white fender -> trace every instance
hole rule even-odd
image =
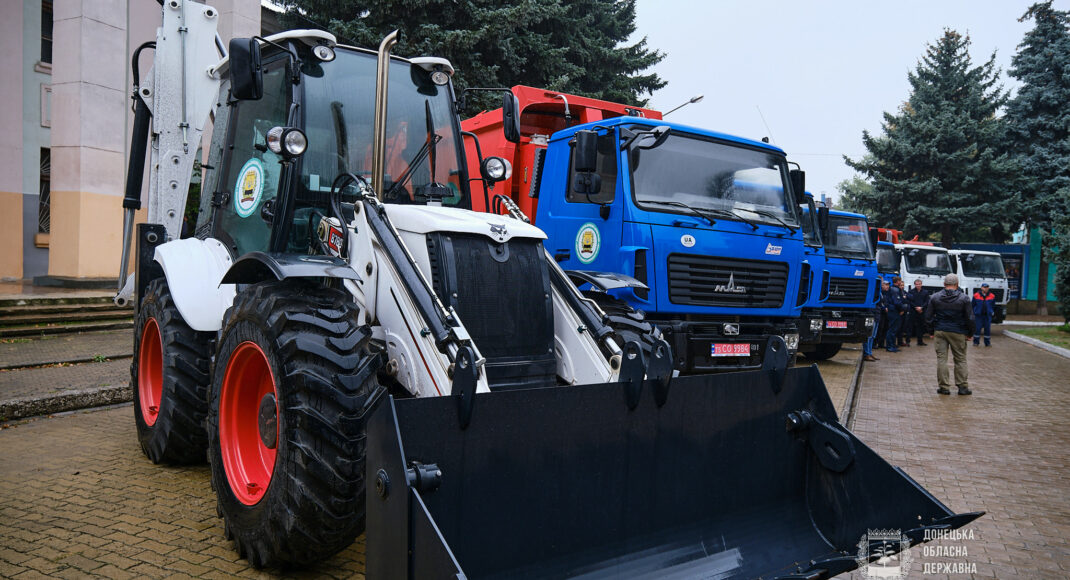
[[[221,280],[232,264],[231,256],[223,244],[217,240],[210,238],[204,240],[189,238],[164,243],[156,248],[154,260],[162,266],[173,299],[179,312],[187,324],[196,331],[220,331],[225,312],[232,304],[236,293],[235,284],[220,284]]]

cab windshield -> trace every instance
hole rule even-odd
[[[963,275],[969,277],[987,277],[1002,278],[1006,277],[1002,262],[1000,256],[992,255],[965,253],[958,256]]]
[[[850,258],[873,259],[873,251],[871,247],[868,232],[868,225],[865,219],[853,217],[830,215],[829,220],[828,238],[825,242],[826,255]]]
[[[906,268],[909,273],[943,276],[952,272],[948,254],[946,251],[924,249],[916,248],[903,249],[906,259]]]
[[[467,184],[462,181],[459,137],[455,130],[449,85],[437,85],[432,82],[430,73],[416,65],[393,58],[390,64],[384,183],[381,194],[386,202],[405,203],[425,203],[429,185],[435,183],[446,186],[450,195],[441,201],[445,205],[469,207]],[[376,63],[376,55],[338,47],[336,59],[325,63],[310,56],[302,59],[304,97],[301,109],[310,146],[301,160],[301,188],[313,196],[328,193],[335,177],[346,170],[371,181]]]
[[[647,149],[633,147],[629,154],[632,171],[633,192],[637,205],[648,211],[679,213],[689,213],[680,204],[711,215],[715,219],[722,219],[774,223],[783,222],[798,228],[799,221],[789,195],[787,162],[782,154],[671,132],[661,145]]]
[[[895,251],[893,248],[885,247],[878,247],[876,251],[876,255],[878,270],[879,273],[898,273],[899,265],[896,259]]]

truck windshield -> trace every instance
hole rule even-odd
[[[981,254],[965,253],[958,256],[963,276],[971,277],[987,277],[1002,278],[1006,277],[1002,262],[1000,256]]]
[[[376,74],[376,55],[340,48],[334,61],[323,62],[311,57],[302,59],[304,101],[301,110],[305,119],[304,127],[309,141],[308,151],[301,159],[301,183],[306,193],[328,193],[335,177],[345,170],[371,180],[372,152]],[[385,165],[384,194],[394,188],[394,196],[383,201],[403,203],[423,203],[422,193],[432,181],[447,186],[453,195],[443,200],[444,205],[469,207],[467,184],[461,181],[459,145],[454,125],[449,85],[434,85],[428,72],[415,65],[394,59],[390,66]],[[393,188],[407,170],[409,174],[404,184]]]
[[[879,247],[876,251],[877,264],[879,273],[898,273],[899,265],[896,259],[894,248]]]
[[[799,222],[789,198],[788,173],[784,155],[685,135],[673,132],[661,145],[651,149],[633,148],[629,153],[632,170],[632,185],[636,203],[645,210],[660,212],[685,212],[673,209],[671,203],[682,204],[701,210],[717,210],[739,214],[722,213],[719,218],[774,223],[780,220],[797,227]]]
[[[906,261],[906,269],[909,273],[918,274],[936,275],[942,276],[952,272],[948,254],[946,251],[931,249],[910,248],[904,250]]]
[[[828,239],[824,241],[827,255],[850,258],[873,259],[873,251],[871,247],[868,232],[868,225],[865,219],[847,216],[829,215],[829,222]]]

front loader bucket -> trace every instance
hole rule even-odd
[[[904,535],[903,545],[921,542],[926,529],[956,529],[982,514],[956,514],[840,426],[818,370],[814,367],[789,369],[781,376],[765,371],[675,378],[661,407],[656,404],[655,381],[644,382],[638,404],[629,410],[622,383],[498,392],[476,395],[468,427],[460,428],[457,398],[380,399],[368,425],[367,570],[368,578],[825,578],[853,569],[880,550],[862,551],[867,530],[893,530]]]

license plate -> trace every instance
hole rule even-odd
[[[826,322],[826,327],[828,328],[843,329],[847,329],[848,325],[847,321],[830,320]]]
[[[712,343],[711,348],[711,356],[750,356],[751,347],[749,343]]]

